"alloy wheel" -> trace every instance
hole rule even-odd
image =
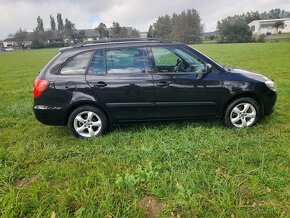
[[[240,103],[233,108],[230,114],[230,120],[231,122],[234,126],[239,128],[251,126],[255,121],[257,114],[257,112],[255,108],[252,104],[248,103]]]
[[[75,131],[80,135],[84,137],[89,138],[97,135],[101,130],[102,126],[102,122],[100,118],[95,112],[89,111],[83,111],[76,116],[73,123]]]

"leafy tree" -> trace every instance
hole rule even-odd
[[[271,9],[268,13],[268,18],[271,19],[276,19],[281,18],[280,14],[281,16],[281,9],[275,8],[277,9]]]
[[[122,29],[119,23],[114,21],[112,24],[112,29],[111,27],[112,31],[112,38],[120,38],[121,31]]]
[[[155,23],[151,26],[149,28],[147,37],[154,37],[174,40],[187,43],[197,43],[201,41],[201,34],[203,30],[203,26],[201,24],[201,20],[198,12],[194,9],[190,10],[184,11],[179,14],[174,13],[171,17],[168,15],[160,16]]]
[[[174,21],[174,24],[172,28],[171,39],[182,42],[187,43],[199,43],[201,40],[201,34],[203,30],[203,26],[201,25],[201,21],[200,17],[198,13],[195,9],[191,9],[193,10],[184,11],[179,15],[177,15]]]
[[[75,33],[74,33],[76,29],[75,26],[75,24],[74,24],[70,21],[67,19],[65,19],[65,24],[64,28],[65,30],[65,34],[68,39],[73,41],[75,45],[77,43]]]
[[[19,46],[24,50],[26,47],[25,42],[28,38],[28,35],[26,31],[22,31],[21,27],[14,35],[14,38],[18,46]]]
[[[218,22],[217,28],[219,32],[219,42],[226,42],[230,43],[243,42],[250,42],[252,37],[252,33],[249,26],[248,25],[245,20],[239,17],[229,17],[225,19],[222,19],[224,20]]]
[[[133,28],[132,31],[131,36],[135,38],[139,38],[140,36],[140,32],[135,28]]]
[[[147,38],[154,38],[154,32],[152,24],[151,26],[150,24],[149,29],[147,33]]]
[[[59,31],[63,31],[64,30],[64,26],[62,17],[60,13],[58,13],[57,16],[58,30]]]
[[[84,30],[80,30],[82,31],[77,32],[75,35],[76,42],[81,42],[85,41],[86,37],[87,38],[86,34]]]
[[[56,25],[54,17],[51,15],[50,14],[50,18],[51,30],[54,31],[56,30]]]
[[[109,37],[109,33],[105,24],[104,23],[100,23],[99,25],[95,30],[99,33],[100,37],[100,39],[107,38]]]
[[[32,35],[31,40],[32,42],[31,47],[34,48],[43,48],[48,46],[49,44],[48,42],[49,40],[47,32],[41,31],[37,31],[39,30],[35,29]]]
[[[273,25],[274,29],[275,27],[278,33],[279,28],[282,28],[283,30],[284,26],[284,22],[282,21],[276,21]]]
[[[134,31],[133,29],[131,30],[125,27],[122,27],[119,23],[114,21],[112,24],[111,31],[112,32],[111,37],[114,38],[126,38],[133,34]],[[136,33],[136,32],[134,33],[135,35]],[[139,33],[138,34],[139,36]]]
[[[36,30],[39,31],[44,31],[43,22],[42,18],[39,16],[37,18],[37,25]]]
[[[154,37],[166,39],[169,39],[172,31],[171,19],[169,15],[164,15],[166,16],[162,16],[158,17],[157,21],[154,23],[153,24],[154,34],[153,32]]]
[[[116,38],[128,38],[129,37],[129,33],[127,28],[125,27],[121,27],[118,37],[117,35]]]

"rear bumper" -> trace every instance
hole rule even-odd
[[[262,99],[263,99],[264,111],[264,115],[268,115],[272,113],[274,111],[274,107],[277,99],[277,95],[276,92],[275,92],[271,90],[272,91],[270,91],[265,95],[264,95]]]
[[[34,113],[37,120],[44,124],[49,125],[66,125],[66,115],[65,111],[60,108],[43,106],[44,105],[35,105],[33,108]]]

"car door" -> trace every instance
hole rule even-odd
[[[150,55],[155,69],[153,73],[153,77],[155,85],[156,99],[156,117],[163,118],[191,117],[196,118],[216,116],[219,108],[221,87],[222,83],[219,74],[199,57],[188,50],[181,46],[152,46]],[[212,72],[204,72],[210,69],[212,69]]]
[[[123,120],[140,120],[153,117],[154,115],[154,88],[152,74],[148,73],[148,59],[147,50],[143,48],[132,47],[128,48],[115,48],[102,50],[98,50],[92,59],[90,67],[87,73],[86,78],[97,100],[106,107],[112,115],[114,119],[118,121]]]

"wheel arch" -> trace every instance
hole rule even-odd
[[[264,106],[262,98],[260,97],[256,94],[252,92],[243,92],[245,93],[240,93],[233,96],[225,103],[223,108],[222,115],[222,119],[225,115],[226,110],[229,105],[230,104],[234,101],[240,98],[242,98],[246,97],[251,98],[254,100],[259,104],[261,112],[261,116],[265,115],[264,114]]]
[[[104,113],[107,118],[109,124],[111,124],[113,122],[112,117],[107,109],[99,104],[95,102],[91,101],[84,100],[84,101],[77,102],[70,106],[66,113],[65,124],[67,124],[70,114],[77,108],[83,106],[90,106],[95,107],[99,109]]]

